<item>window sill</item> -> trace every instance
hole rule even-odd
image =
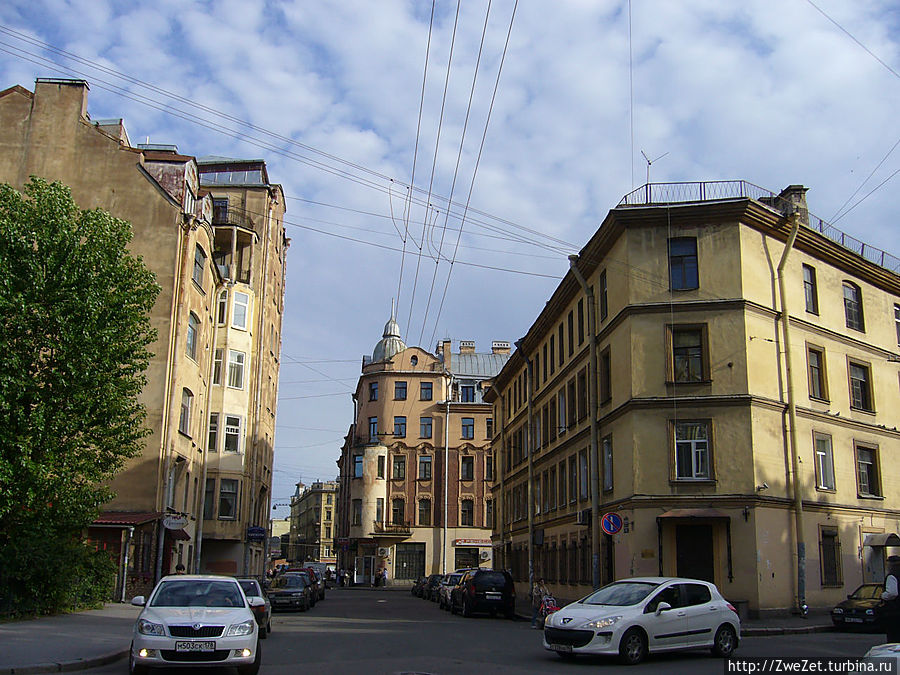
[[[197,282],[197,280],[192,277],[192,282],[194,286],[201,294],[205,296],[206,292],[203,288],[201,284]]]
[[[708,378],[705,378],[701,380],[681,381],[667,380],[665,385],[672,386],[682,387],[687,386],[697,386],[710,385],[712,384],[712,380]]]
[[[714,485],[718,482],[714,479],[704,478],[695,479],[691,478],[677,478],[669,480],[670,485],[696,485],[703,486]]]
[[[850,405],[850,411],[857,412],[872,415],[876,415],[876,411],[871,409],[866,409]]]
[[[180,435],[188,439],[192,440],[192,436],[187,432],[180,429],[178,431],[179,435]]]
[[[817,486],[816,487],[816,491],[822,493],[827,493],[836,494],[836,488]]]
[[[858,493],[857,497],[860,499],[868,499],[875,500],[884,501],[885,497],[881,495],[868,494],[864,494]]]
[[[826,403],[824,404],[830,403],[830,399],[821,397],[813,396],[815,395],[810,394],[809,397],[810,400],[817,403]]]

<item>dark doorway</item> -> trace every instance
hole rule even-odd
[[[455,569],[462,569],[478,567],[479,565],[479,548],[455,548]]]
[[[676,525],[676,558],[677,576],[714,582],[714,566],[712,525]]]

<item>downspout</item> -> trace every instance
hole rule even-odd
[[[125,603],[126,594],[127,574],[129,559],[129,552],[134,530],[134,526],[130,526],[128,529],[128,535],[125,543],[122,567],[122,581],[120,597],[120,602]]]
[[[534,516],[535,506],[533,501],[534,497],[534,488],[533,484],[534,478],[533,456],[534,452],[533,433],[533,398],[532,394],[533,374],[533,362],[525,357],[526,361],[525,374],[526,379],[527,413],[526,436],[525,441],[528,454],[527,480],[528,510],[528,561],[529,583],[529,595],[534,585]],[[520,340],[516,345],[518,349],[522,349]]]
[[[796,421],[796,408],[792,372],[792,357],[788,305],[783,272],[800,227],[800,215],[796,209],[791,216],[791,230],[782,255],[777,268],[777,278],[780,298],[782,330],[784,337],[789,426],[789,449],[791,457],[793,494],[797,550],[797,609],[804,618],[808,611],[805,595],[806,585],[806,555],[803,522],[802,496],[799,473],[799,458],[797,446]]]
[[[595,309],[593,289],[586,281],[577,266],[579,255],[571,255],[569,258],[570,268],[586,295],[588,314],[588,330],[590,341],[590,376],[587,383],[590,421],[591,493],[591,537],[592,559],[592,582],[594,590],[601,586],[600,553],[600,520],[599,511],[600,489],[599,432],[596,382],[598,374],[598,362]]]
[[[449,501],[448,497],[449,481],[448,477],[449,455],[449,432],[450,410],[450,403],[452,395],[452,388],[453,376],[447,371],[445,371],[447,376],[447,390],[445,398],[446,405],[444,431],[444,508],[442,520],[443,528],[442,551],[442,574],[447,574],[447,525]]]

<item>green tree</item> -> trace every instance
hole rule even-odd
[[[4,356],[0,377],[0,614],[45,613],[100,599],[109,590],[111,563],[83,540],[83,532],[112,495],[105,483],[132,457],[140,453],[147,430],[141,426],[146,412],[139,399],[151,353],[146,349],[156,337],[148,316],[159,291],[154,274],[126,248],[132,237],[131,225],[98,209],[79,210],[67,186],[33,177],[21,192],[0,183],[0,352]]]

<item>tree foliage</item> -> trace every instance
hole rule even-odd
[[[0,613],[15,613],[37,601],[28,611],[51,611],[72,601],[72,589],[80,588],[78,574],[104,578],[110,573],[82,540],[82,533],[111,495],[105,484],[129,458],[138,455],[148,431],[141,426],[146,412],[139,400],[155,334],[148,315],[159,292],[153,273],[127,249],[132,235],[130,224],[99,210],[79,210],[66,186],[33,177],[21,193],[8,185],[0,184],[0,347],[5,365],[0,371]],[[73,594],[90,599],[91,590]]]

